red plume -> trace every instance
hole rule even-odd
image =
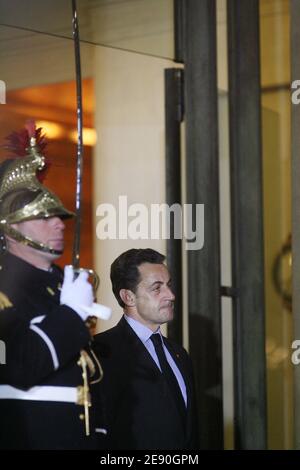
[[[34,137],[35,137],[36,129],[36,124],[34,120],[32,119],[30,119],[26,121],[25,128],[27,130],[29,138]]]
[[[39,150],[45,158],[45,165],[43,169],[38,172],[37,176],[38,180],[42,183],[45,178],[50,166],[50,162],[46,157],[44,151],[47,145],[47,141],[46,136],[43,132],[41,127],[36,130],[36,125],[35,120],[31,119],[26,121],[25,128],[20,130],[19,132],[14,131],[5,138],[9,143],[3,146],[14,154],[19,157],[24,157],[28,155],[26,150],[30,145],[30,141],[31,137],[35,137],[37,146]]]

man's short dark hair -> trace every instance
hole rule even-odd
[[[154,250],[149,248],[145,249],[131,249],[123,253],[112,263],[111,268],[110,277],[111,279],[113,292],[120,306],[124,309],[125,305],[119,294],[121,289],[128,289],[135,293],[140,280],[140,273],[138,269],[139,266],[144,263],[161,264],[165,261],[165,256]]]

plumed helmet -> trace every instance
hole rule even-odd
[[[49,163],[43,154],[46,144],[46,139],[42,132],[42,128],[36,129],[35,121],[28,121],[24,129],[19,132],[15,132],[6,138],[10,144],[5,147],[16,154],[16,158],[7,159],[0,164],[0,230],[5,234],[23,243],[30,244],[27,239],[14,229],[10,225],[17,223],[30,220],[59,216],[61,218],[69,218],[74,216],[74,213],[65,208],[59,198],[42,184],[45,175],[49,167]],[[34,245],[35,248],[47,251],[49,247],[43,248]]]

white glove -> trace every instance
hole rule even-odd
[[[85,312],[89,314],[89,316],[93,316],[99,318],[99,319],[108,320],[111,316],[111,309],[108,307],[101,304],[96,303],[92,303],[92,307],[82,306]]]
[[[74,310],[82,319],[84,322],[91,314],[84,309],[86,308],[92,308],[94,298],[93,294],[93,290],[91,285],[88,281],[89,276],[87,272],[81,272],[75,280],[74,277],[74,272],[72,266],[65,266],[64,273],[64,279],[61,291],[60,299],[60,303],[68,306]]]

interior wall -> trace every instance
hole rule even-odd
[[[136,203],[144,204],[150,214],[152,204],[165,202],[164,120],[164,68],[173,66],[173,62],[169,61],[116,50],[96,47],[94,59],[95,105],[95,126],[98,137],[94,158],[94,229],[95,265],[102,278],[99,298],[102,303],[112,306],[113,314],[110,321],[100,322],[99,329],[104,330],[116,324],[122,313],[112,293],[109,272],[112,261],[126,249],[141,247],[151,247],[166,254],[166,245],[164,240],[151,238],[150,232],[146,239],[120,239],[117,228],[117,238],[100,240],[96,237],[97,225],[103,217],[96,215],[98,205],[106,203],[113,204],[117,217],[117,227],[119,228],[119,216],[125,217],[124,209],[119,210],[119,196],[126,196],[128,205]],[[127,218],[128,224],[136,218],[132,216]]]
[[[300,203],[300,187],[299,183],[300,179],[300,135],[299,131],[300,123],[300,109],[299,105],[293,103],[291,111],[291,117],[292,121],[291,128],[292,142],[291,140],[292,168],[292,242],[293,243],[292,250],[293,261],[292,266],[292,283],[294,335],[293,339],[297,340],[300,336],[300,213],[299,209]],[[298,0],[290,0],[291,18],[291,33],[290,37],[291,51],[291,81],[299,80],[300,76],[300,59],[299,55],[300,35],[300,31],[299,27],[300,21],[300,13]],[[300,450],[300,371],[299,364],[294,364],[294,408],[293,412],[294,418],[294,448]]]
[[[289,42],[290,32],[289,0],[259,0],[260,15],[261,76],[262,96],[264,207],[265,263],[266,336],[267,376],[268,410],[268,448],[273,449],[293,448],[293,375],[289,352],[293,334],[292,315],[275,289],[272,277],[274,261],[287,239],[291,229],[291,190],[290,177],[291,173],[290,112],[290,46]],[[223,382],[225,406],[224,416],[225,422],[230,423],[230,414],[231,407],[230,394],[233,390],[228,365],[228,358],[232,352],[231,343],[228,338],[231,332],[230,315],[225,309],[230,309],[230,303],[224,299],[222,303],[223,337],[223,360],[225,361]],[[226,47],[227,41],[226,20],[226,0],[217,0],[218,10],[218,87],[223,90],[228,89]],[[223,253],[222,282],[229,265],[226,228],[221,220],[222,233],[221,244]],[[226,186],[226,165],[220,172],[220,185]],[[219,157],[223,166],[227,147],[223,147]],[[232,435],[225,430],[225,442],[232,443]],[[221,207],[226,214],[226,203],[221,199]],[[220,118],[220,133],[225,122]],[[223,120],[227,116],[223,112]]]
[[[263,126],[264,204],[265,224],[264,237],[265,259],[265,289],[266,311],[266,335],[267,374],[268,418],[268,448],[273,449],[293,449],[293,384],[292,365],[290,359],[290,347],[293,335],[292,322],[292,312],[285,306],[281,297],[276,291],[273,279],[274,271],[274,262],[284,243],[288,229],[281,216],[281,210],[284,205],[282,179],[288,177],[282,170],[284,163],[280,158],[281,118],[279,113],[264,107],[262,118]],[[289,206],[285,205],[286,211]]]
[[[266,341],[268,416],[268,449],[293,449],[293,372],[290,354],[293,337],[293,315],[275,288],[273,279],[275,261],[291,232],[291,135],[290,68],[290,13],[288,0],[263,0],[260,4],[261,25],[260,29],[261,39],[261,67],[262,101],[263,112],[262,117],[263,145],[264,202],[265,278],[266,313]],[[281,270],[279,274],[282,282],[291,283],[291,267],[285,273]]]

